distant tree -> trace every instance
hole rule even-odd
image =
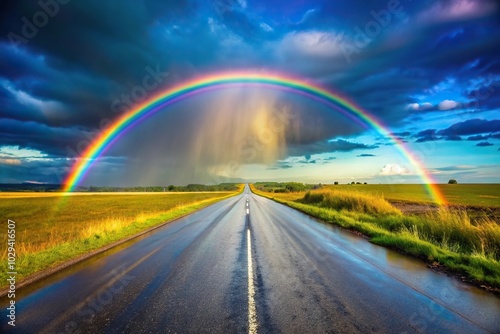
[[[367,183],[368,182],[364,182],[365,186]]]
[[[285,185],[286,192],[297,192],[304,191],[306,188],[304,184],[303,183],[293,182],[286,182]]]
[[[356,184],[361,184],[361,182],[356,182]]]
[[[448,184],[457,184],[458,183],[457,180],[454,179],[450,179],[448,182]]]
[[[352,185],[356,184],[353,180],[351,183]]]
[[[337,180],[336,182],[335,180],[334,185],[338,185],[339,184]]]

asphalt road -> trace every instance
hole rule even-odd
[[[500,298],[430,270],[423,264],[376,245],[351,233],[316,221],[294,210],[250,193],[247,187],[245,194],[223,201],[163,227],[134,241],[83,262],[18,293],[16,303],[16,330],[7,324],[6,299],[1,300],[1,332],[30,333],[236,333],[252,332],[315,333],[409,333],[416,332],[439,333],[500,333]]]

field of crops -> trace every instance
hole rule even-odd
[[[321,189],[331,189],[352,191],[369,194],[382,197],[392,202],[408,202],[422,204],[432,204],[433,200],[426,187],[421,184],[341,184],[337,185],[321,185]],[[459,206],[500,208],[500,184],[440,184],[436,186],[444,196],[450,205]],[[262,182],[253,184],[258,189],[267,192],[271,192],[279,194],[280,198],[286,198],[290,200],[297,199],[303,196],[306,191],[318,188],[320,185],[308,185],[292,182],[283,183],[271,182]]]
[[[166,221],[171,220],[211,204],[236,192],[207,192],[205,193],[154,193],[72,194],[64,197],[61,193],[0,193],[0,210],[3,218],[15,221],[16,229],[17,270],[20,278],[99,248],[108,244],[135,234]],[[1,264],[6,264],[7,248],[3,246],[0,258]],[[7,233],[0,233],[0,243],[7,245]],[[8,270],[2,270],[2,275]],[[1,282],[6,282],[1,276]]]
[[[453,205],[487,207],[500,207],[500,184],[440,184],[438,187],[447,200],[449,204]],[[422,203],[431,203],[432,199],[424,185],[418,184],[361,184],[353,185],[328,185],[324,188],[348,190],[354,190],[378,196],[382,196],[389,201],[402,201]]]

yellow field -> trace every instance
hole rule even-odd
[[[157,195],[177,195],[183,193],[173,192],[109,192],[49,192],[0,192],[0,198],[20,198],[43,197],[56,197],[60,198],[76,196],[88,196],[111,195],[146,195],[150,196]],[[201,194],[205,193],[210,194],[228,194],[231,192],[190,192],[187,194]]]
[[[371,195],[384,198],[392,202],[408,202],[428,205],[433,203],[433,198],[429,192],[427,186],[422,184],[340,184],[336,185],[330,184],[322,184],[321,189],[342,190],[353,192],[365,193]],[[436,187],[446,200],[447,204],[457,206],[500,208],[500,184],[437,184]],[[313,186],[294,182],[285,183],[269,182],[262,182],[254,184],[256,188],[269,193],[273,193],[281,198],[286,197],[290,200],[298,199]]]
[[[216,192],[190,193],[75,193],[65,197],[58,193],[0,193],[0,210],[3,219],[16,221],[16,249],[18,266],[17,270],[21,277],[51,266],[119,240],[135,234],[166,221],[171,220],[199,209],[236,193],[226,192]],[[7,264],[7,230],[0,234],[1,251],[0,259],[2,266]]]
[[[500,207],[500,184],[441,184],[437,186],[450,205],[485,207]],[[366,185],[362,184],[358,185],[327,185],[326,188],[331,189],[340,189],[344,190],[357,191],[383,197],[390,201],[401,201],[421,203],[431,203],[432,199],[424,185],[420,184],[370,184]]]

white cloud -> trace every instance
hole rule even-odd
[[[307,10],[305,14],[304,14],[302,18],[297,24],[302,24],[308,21],[312,16],[318,12],[318,10],[316,9],[311,9]]]
[[[210,30],[213,34],[217,29],[217,25],[215,21],[212,17],[209,17],[208,20],[208,24],[210,28]]]
[[[430,94],[436,94],[449,91],[455,87],[457,82],[455,78],[453,77],[449,77],[444,80],[438,83],[425,91]]]
[[[239,5],[240,3],[241,8],[245,9],[247,7],[247,3],[246,0],[238,0]]]
[[[340,45],[342,41],[342,36],[338,34],[330,32],[314,31],[308,31],[306,32],[293,32],[286,35],[281,42],[280,48],[283,53],[288,54],[300,54],[308,56],[327,57],[333,57],[341,54],[341,50]]]
[[[260,25],[261,29],[267,32],[270,32],[275,30],[267,24],[265,23],[261,23]]]
[[[17,90],[11,83],[4,81],[0,84],[11,93],[16,99],[19,103],[25,106],[33,108],[41,112],[44,116],[49,117],[55,117],[60,116],[64,114],[64,110],[60,102],[54,101],[47,101],[38,99],[25,92],[21,90]]]
[[[456,108],[458,105],[459,104],[455,101],[451,100],[444,100],[438,104],[438,109],[441,110],[448,110]]]
[[[415,110],[427,110],[432,108],[433,106],[432,104],[428,102],[425,102],[420,104],[416,103],[413,103],[408,105],[408,109]]]
[[[408,105],[408,109],[415,110],[419,110],[420,106],[418,103],[413,103]]]
[[[0,146],[0,164],[16,165],[20,165],[24,161],[28,161],[45,160],[48,155],[37,150],[21,148],[17,146]]]
[[[497,7],[494,1],[464,0],[453,0],[455,1],[440,2],[436,2],[429,8],[418,15],[418,21],[433,23],[434,22],[443,22],[456,20],[477,18],[493,12]]]
[[[379,175],[387,176],[396,175],[407,175],[411,174],[409,170],[405,167],[401,166],[398,164],[386,164],[382,169]]]
[[[428,102],[425,102],[420,105],[420,109],[423,110],[431,109],[433,106],[432,104]]]

